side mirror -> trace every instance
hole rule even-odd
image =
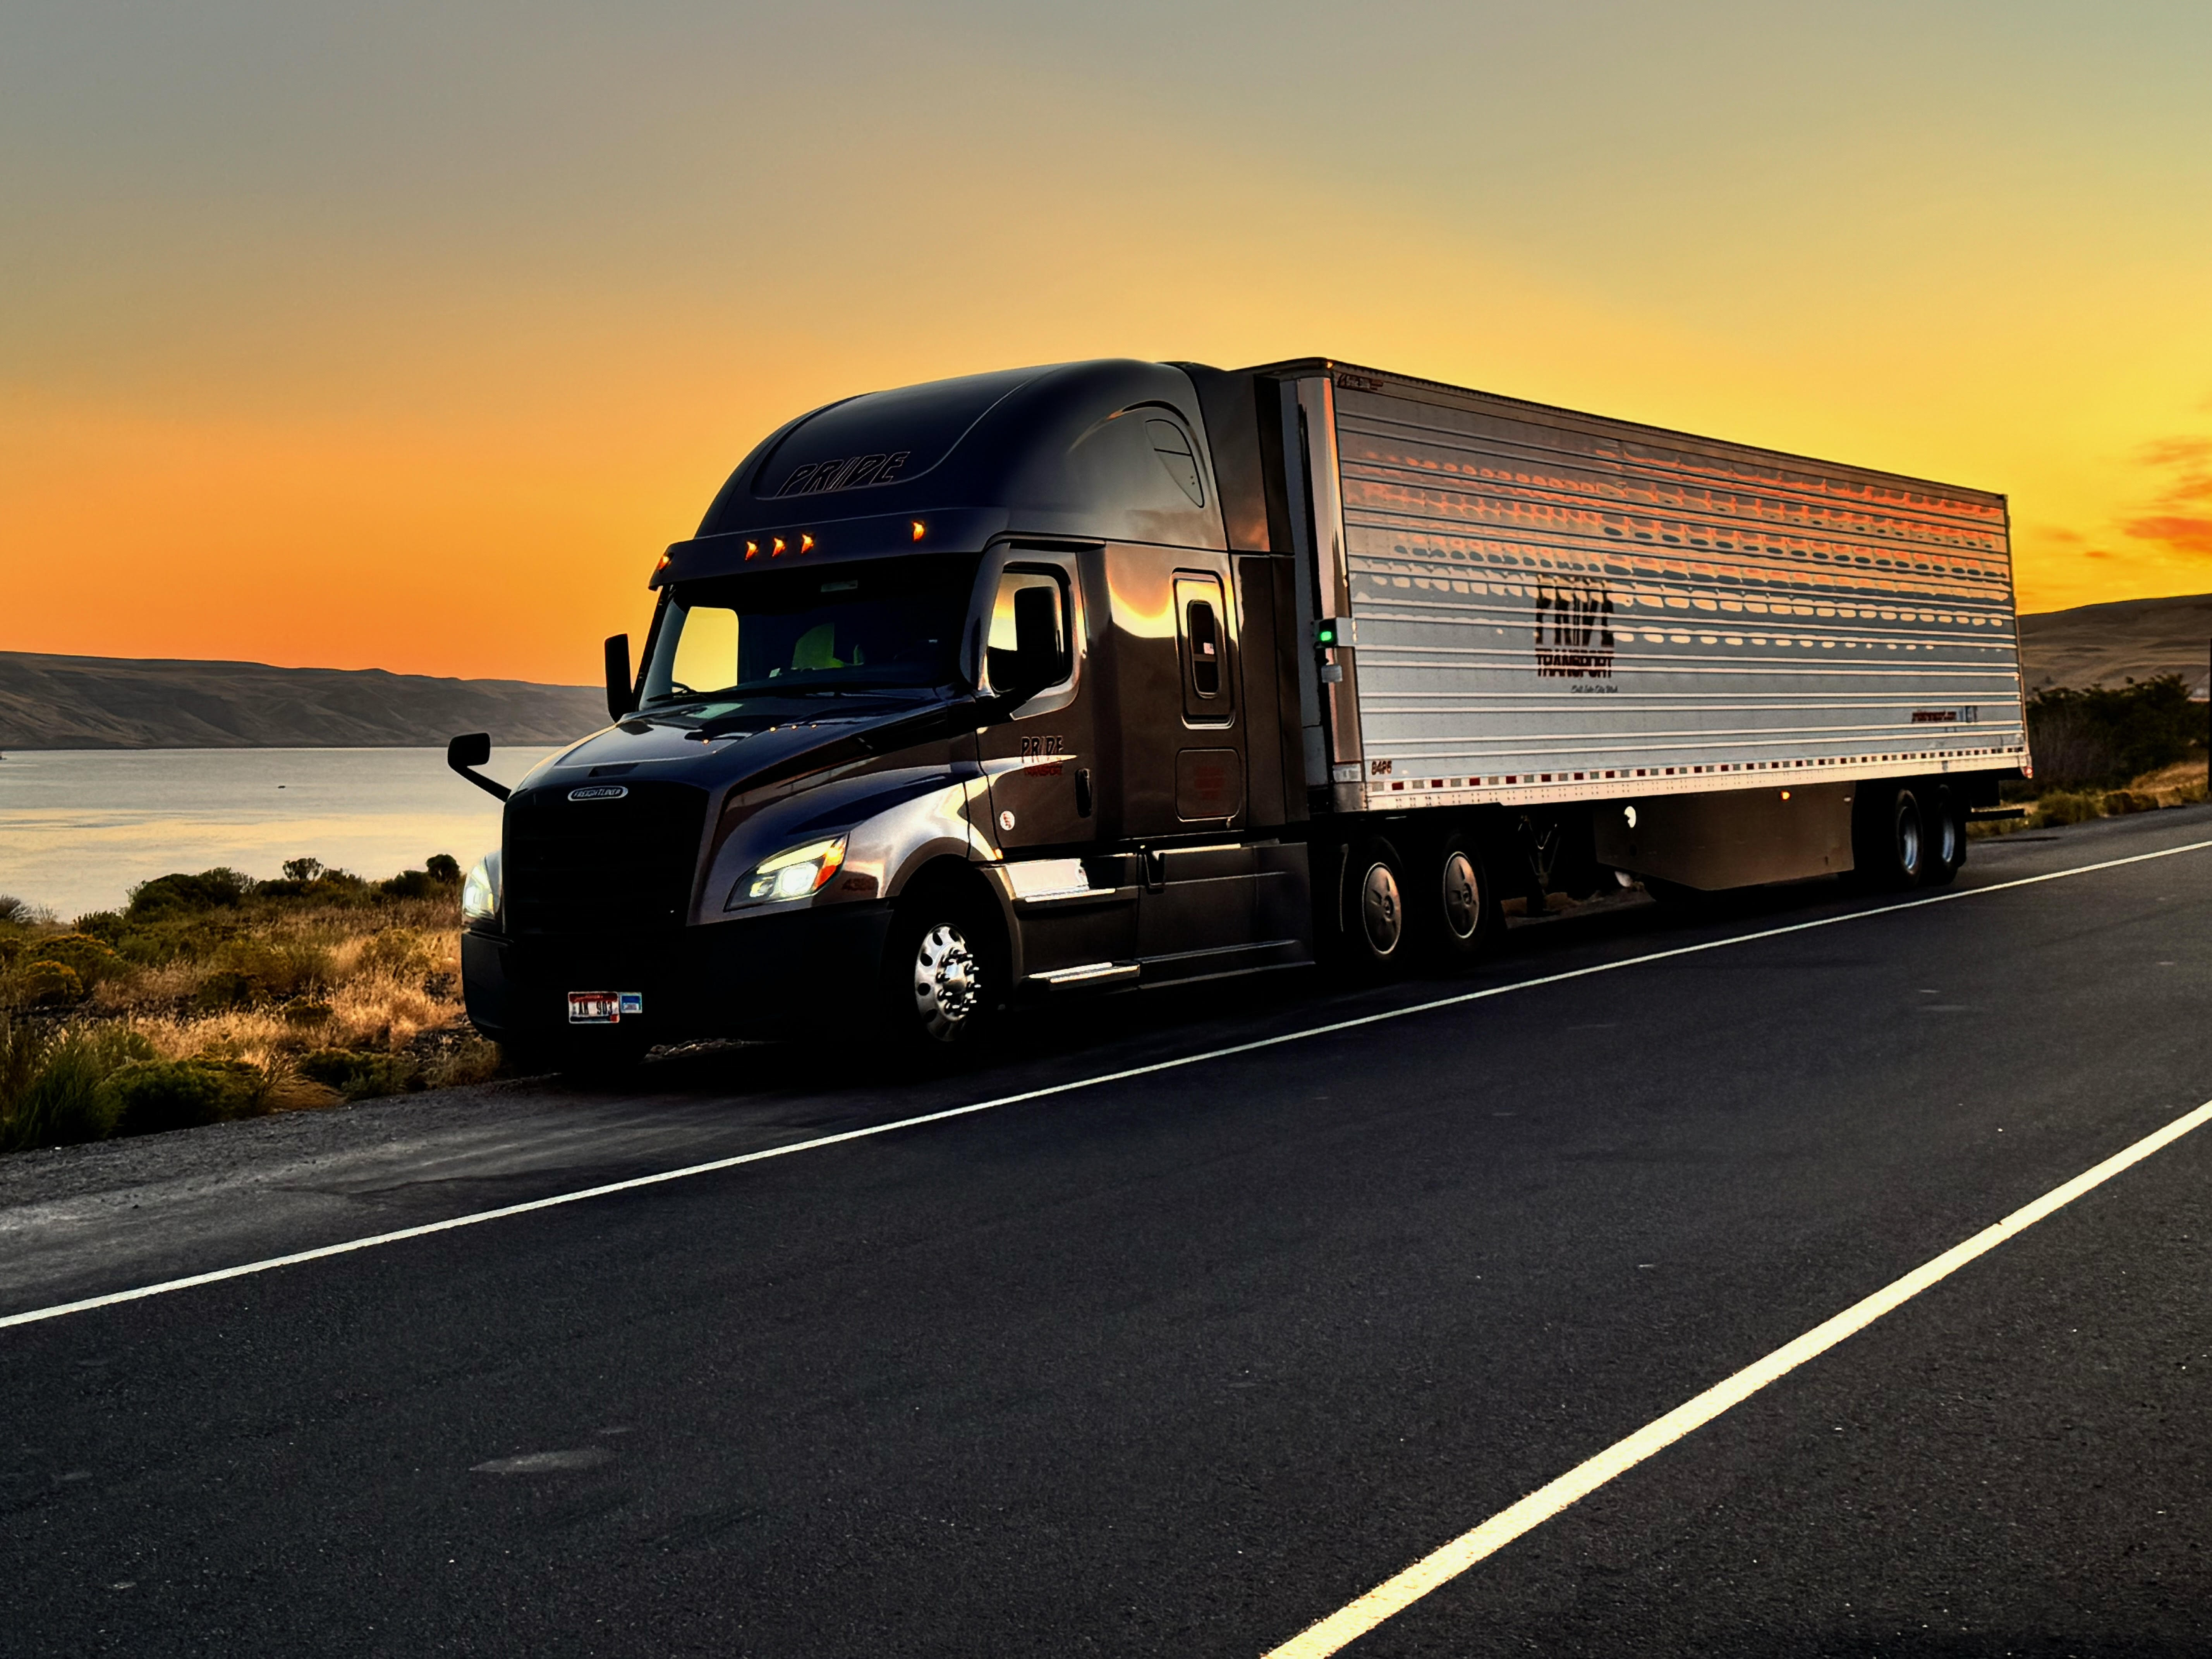
[[[473,770],[489,761],[492,750],[489,733],[477,732],[453,737],[449,742],[447,750],[447,763],[451,769],[471,782],[503,801],[512,794],[509,788]]]
[[[619,721],[635,711],[638,704],[630,664],[629,636],[625,633],[606,638],[604,648],[604,667],[606,704],[611,720]]]
[[[1018,704],[1062,678],[1064,671],[1059,596],[1056,589],[1042,586],[1021,589],[1013,593],[1014,649],[990,651],[990,677],[994,691],[1010,704]]]

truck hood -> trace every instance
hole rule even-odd
[[[684,783],[717,792],[749,790],[797,779],[972,729],[976,719],[973,696],[963,694],[926,698],[752,699],[694,704],[668,713],[635,715],[592,735],[534,769],[522,782],[526,787],[630,777]]]

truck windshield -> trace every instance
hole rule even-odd
[[[976,562],[972,555],[750,574],[683,583],[672,589],[656,633],[642,690],[647,705],[717,696],[932,687],[957,678],[959,642]]]

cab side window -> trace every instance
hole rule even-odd
[[[1070,607],[1065,573],[1048,567],[1011,567],[1002,574],[994,601],[986,650],[986,675],[994,691],[1002,696],[1016,690],[1028,696],[1064,684],[1073,673],[1073,661],[1070,626]]]

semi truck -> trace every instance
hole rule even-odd
[[[832,1026],[932,1052],[967,1048],[1018,1006],[1333,962],[1366,975],[1478,959],[1500,939],[1503,908],[1639,884],[1664,899],[1834,875],[1891,889],[1950,882],[1966,857],[1967,816],[2029,767],[2004,497],[1314,358],[1237,370],[1113,359],[978,374],[848,398],[795,418],[762,441],[650,574],[657,605],[634,668],[626,635],[605,642],[609,724],[505,787],[483,775],[488,736],[455,738],[450,763],[505,799],[501,842],[465,882],[463,971],[469,1017],[483,1034],[581,1066],[623,1062],[660,1042]]]

